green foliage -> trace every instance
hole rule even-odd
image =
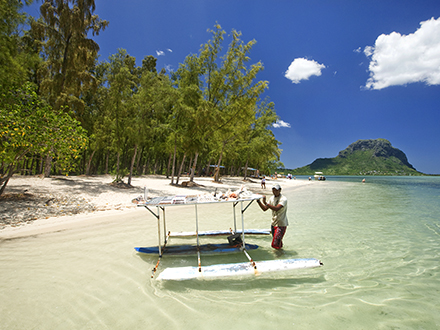
[[[75,159],[79,157],[82,149],[86,148],[87,140],[86,133],[78,121],[61,111],[55,111],[37,95],[34,88],[30,83],[26,83],[23,88],[3,93],[1,102],[0,113],[0,158],[2,178],[13,173],[17,167],[19,162],[24,156],[36,154],[43,155],[49,155],[56,158],[56,165],[58,170],[67,174],[72,171],[77,163]]]
[[[95,81],[90,69],[94,67],[99,47],[94,40],[87,37],[89,34],[96,35],[108,25],[107,21],[101,19],[94,14],[95,6],[95,0],[45,0],[40,8],[41,18],[31,21],[32,32],[40,44],[44,55],[44,65],[40,69],[39,74],[42,78],[41,83],[41,90],[52,105],[56,110],[66,105],[79,119],[84,108],[84,103],[80,96],[83,92],[96,87]]]
[[[243,141],[239,148],[240,154],[245,155],[245,161],[249,164],[253,164],[253,167],[259,168],[261,173],[272,173],[278,166],[284,166],[279,161],[281,151],[279,148],[279,143],[275,138],[272,131],[270,129],[277,119],[273,102],[269,102],[269,100],[265,100],[257,104],[254,121],[245,133],[243,137]]]
[[[264,68],[260,62],[248,66],[250,59],[249,54],[256,40],[245,43],[241,40],[241,33],[233,30],[231,34],[232,40],[223,56],[222,46],[226,32],[221,29],[220,25],[216,24],[214,30],[210,30],[212,38],[202,46],[198,55],[191,54],[187,57],[174,76],[181,98],[176,108],[175,120],[180,120],[179,132],[184,134],[183,149],[198,154],[207,149],[212,157],[217,157],[217,166],[224,161],[239,161],[243,166],[251,161],[254,166],[279,158],[279,142],[275,140],[269,127],[277,120],[273,103],[265,102],[259,102],[259,96],[264,92],[268,85],[266,81],[256,81],[257,74]]]
[[[114,173],[116,182],[129,172],[129,181],[133,172],[164,173],[173,154],[173,169],[178,161],[186,173],[188,161],[194,173],[198,161],[203,167],[214,162],[228,167],[236,175],[239,169],[247,166],[268,169],[278,163],[281,151],[271,129],[277,118],[274,104],[266,100],[261,102],[260,97],[267,87],[269,82],[257,80],[257,75],[264,68],[261,62],[250,64],[250,52],[256,41],[242,42],[240,33],[232,29],[229,45],[222,50],[226,34],[218,24],[210,32],[213,37],[200,47],[198,54],[188,56],[176,72],[167,75],[165,69],[156,71],[156,58],[147,55],[142,62],[142,67],[136,66],[136,59],[121,48],[105,62],[97,63],[98,44],[89,36],[99,34],[109,24],[95,15],[95,0],[44,0],[40,8],[41,17],[37,20],[30,19],[30,31],[20,31],[19,26],[25,22],[26,16],[21,12],[22,0],[1,0],[0,5],[0,47],[1,137],[1,182],[6,182],[10,173],[28,168],[28,159],[39,164],[29,166],[41,171],[42,160],[46,160],[45,175],[50,173],[52,158],[56,171],[70,172],[74,166],[87,173]],[[26,80],[35,84],[36,90],[29,84],[23,85]]]
[[[12,86],[21,84],[25,80],[27,71],[26,62],[27,54],[20,49],[21,42],[20,31],[20,26],[26,22],[26,14],[22,12],[23,1],[15,0],[1,0],[0,3],[0,86],[3,88],[9,88]],[[32,1],[27,1],[24,3],[28,4]]]

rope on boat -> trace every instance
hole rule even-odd
[[[162,258],[163,252],[162,254],[162,255],[160,255],[155,267],[153,268],[151,278],[153,278],[157,270],[161,260],[161,256]],[[163,248],[163,249],[162,253],[163,251],[164,252],[166,245],[171,234],[171,232],[169,231],[167,236],[166,237]]]
[[[255,263],[251,257],[248,253],[245,248],[245,244],[243,243],[242,249],[244,253],[250,262],[254,270],[255,275],[259,275],[260,273],[258,272],[257,267]],[[235,231],[234,231],[230,228],[231,233],[234,234],[235,234]],[[243,232],[244,234],[244,229]]]
[[[255,263],[251,257],[250,256],[244,248],[243,251],[250,262],[254,269],[255,276],[256,275],[260,275],[260,274],[257,269],[257,267]]]
[[[255,263],[247,252],[248,251],[244,250],[243,251],[247,257],[254,268],[254,269],[258,269],[257,268]]]
[[[200,251],[199,246],[197,250],[198,256],[198,271],[201,272],[201,262]]]

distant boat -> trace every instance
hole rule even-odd
[[[325,175],[324,177],[323,172],[315,172],[314,178],[316,179],[314,180],[326,180]]]

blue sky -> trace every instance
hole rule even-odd
[[[269,81],[269,88],[266,93],[274,103],[280,122],[273,130],[283,149],[281,159],[287,168],[297,168],[311,163],[317,158],[335,157],[350,144],[360,139],[385,138],[406,154],[410,163],[419,171],[431,174],[440,174],[440,131],[438,123],[440,110],[440,1],[374,0],[341,0],[337,1],[325,0],[266,0],[184,0],[96,0],[96,14],[111,23],[96,39],[100,47],[101,60],[105,60],[119,48],[123,48],[140,63],[145,56],[152,55],[158,58],[157,67],[175,70],[188,54],[197,53],[202,45],[212,37],[206,30],[212,28],[217,21],[229,35],[232,29],[242,32],[242,38],[245,42],[255,39],[257,43],[250,53],[251,63],[262,62],[265,69],[256,78]],[[29,8],[31,14],[36,13],[35,8]],[[227,36],[224,46],[231,40]]]

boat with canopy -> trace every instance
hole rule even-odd
[[[174,255],[197,255],[197,266],[187,267],[173,267],[164,269],[156,278],[160,280],[180,280],[227,277],[245,275],[258,275],[262,273],[304,268],[320,267],[323,263],[316,259],[292,259],[276,260],[254,261],[248,251],[257,249],[258,245],[246,243],[246,237],[252,235],[270,235],[270,231],[263,229],[245,229],[244,214],[251,204],[264,196],[241,190],[234,193],[221,194],[187,195],[179,195],[153,198],[147,201],[143,200],[138,203],[138,207],[144,207],[157,219],[158,239],[158,245],[151,247],[134,247],[138,253],[155,254],[159,257],[156,265],[152,270],[151,278],[154,278],[163,256]],[[198,206],[202,204],[212,204],[227,203],[232,205],[233,213],[233,227],[227,230],[199,231]],[[193,205],[195,214],[195,231],[185,232],[175,232],[167,231],[166,216],[166,209],[170,207],[180,207],[184,205]],[[249,261],[245,263],[218,264],[202,266],[202,255],[218,253],[244,253]],[[223,236],[228,236],[228,243],[212,244],[200,244],[200,237]],[[180,238],[187,237],[195,237],[195,245],[186,244],[169,245],[170,240],[174,237]],[[241,221],[237,221],[236,214],[236,208],[239,204]],[[241,222],[241,229],[237,229],[237,222]]]

